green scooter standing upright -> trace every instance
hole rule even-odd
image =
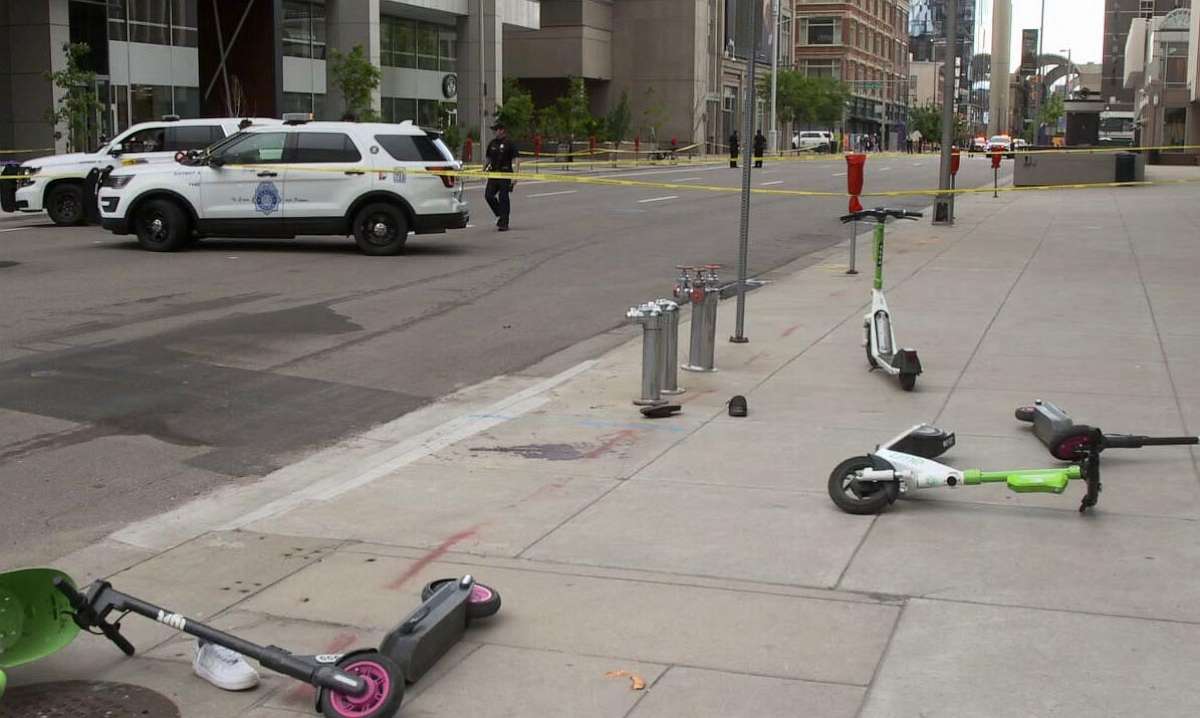
[[[915,386],[917,376],[923,372],[915,349],[897,347],[889,309],[883,291],[883,266],[885,223],[888,217],[913,220],[922,217],[922,213],[899,209],[877,208],[872,210],[861,210],[841,217],[842,223],[870,219],[875,221],[873,244],[873,255],[875,270],[870,313],[864,317],[864,341],[868,363],[872,369],[880,369],[892,376],[898,376],[902,388],[910,392]]]

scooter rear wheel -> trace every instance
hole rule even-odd
[[[916,385],[917,374],[911,373],[901,373],[899,376],[899,381],[903,390],[908,391],[912,391]]]
[[[392,718],[399,710],[403,696],[405,681],[401,672],[394,662],[385,655],[376,651],[365,651],[348,654],[338,661],[337,668],[360,677],[368,683],[368,690],[362,696],[353,696],[326,689],[321,691],[320,708],[322,715],[328,718]]]
[[[467,602],[467,615],[469,619],[477,619],[490,617],[498,612],[501,606],[501,598],[499,593],[494,589],[486,585],[476,582],[473,586]],[[422,601],[427,601],[439,589],[448,582],[455,582],[460,579],[447,578],[432,581],[423,588],[421,595]]]
[[[882,468],[869,456],[856,456],[845,460],[835,467],[828,480],[828,492],[835,505],[846,513],[858,515],[868,515],[880,513],[899,496],[899,487],[897,481],[861,481],[853,477],[855,473],[862,470]]]

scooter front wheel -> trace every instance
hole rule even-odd
[[[884,463],[869,456],[856,456],[843,461],[834,469],[829,478],[828,485],[829,494],[834,503],[844,512],[857,515],[879,514],[899,496],[899,487],[896,481],[866,481],[855,478],[856,473],[863,470],[886,468],[877,464]]]
[[[345,655],[337,664],[337,668],[362,678],[367,684],[367,691],[358,697],[326,689],[321,691],[320,706],[321,714],[327,718],[392,718],[399,710],[403,696],[405,681],[401,672],[394,662],[385,655],[376,651],[363,651]]]
[[[908,391],[912,391],[916,385],[917,374],[907,372],[899,374],[899,381],[903,390]]]
[[[489,586],[475,582],[467,601],[467,615],[469,619],[477,619],[490,617],[499,611],[501,604],[501,598],[499,592]],[[448,578],[432,581],[423,588],[421,598],[423,602],[428,600],[436,591],[449,582],[456,582],[460,579]]]

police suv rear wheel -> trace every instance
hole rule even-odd
[[[73,183],[58,184],[58,185],[51,189],[46,199],[46,209],[50,218],[55,224],[65,226],[76,225],[82,223],[84,219],[84,194],[81,186]]]
[[[188,245],[189,229],[186,213],[175,202],[163,199],[155,199],[138,208],[134,221],[134,227],[140,246],[145,250],[164,252],[176,251]]]
[[[366,206],[357,213],[352,227],[356,243],[363,253],[373,256],[390,256],[402,253],[407,240],[408,230],[408,223],[403,212],[393,205],[384,203],[374,203]]]

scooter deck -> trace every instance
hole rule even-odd
[[[386,635],[379,649],[396,663],[409,683],[415,682],[422,676],[464,635],[468,622],[467,605],[474,582],[469,576],[463,579],[448,581],[423,603],[406,616],[399,625]]]

